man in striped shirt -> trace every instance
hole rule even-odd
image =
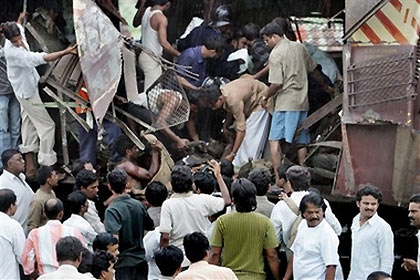
[[[55,271],[59,266],[56,256],[55,247],[60,238],[67,236],[73,236],[79,239],[84,244],[82,236],[79,229],[63,225],[60,221],[63,216],[63,203],[58,198],[52,198],[47,200],[44,206],[44,212],[48,219],[48,221],[44,226],[31,230],[25,243],[22,259],[22,266],[26,275],[41,275]]]

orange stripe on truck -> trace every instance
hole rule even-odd
[[[377,11],[375,15],[377,18],[383,25],[394,38],[397,42],[404,44],[408,44],[409,43],[407,39],[405,37],[400,31],[394,24],[381,10]]]
[[[376,43],[380,43],[382,41],[377,35],[371,27],[366,23],[363,23],[360,28],[361,30],[370,41],[375,44]]]

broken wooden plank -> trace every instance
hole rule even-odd
[[[26,28],[34,38],[39,44],[43,52],[49,53],[50,52],[44,40],[41,36],[31,24],[31,23],[28,22],[26,25]]]
[[[301,132],[303,129],[307,129],[319,121],[333,111],[339,106],[342,105],[342,101],[343,95],[339,94],[332,100],[307,117],[303,122],[301,126],[297,129],[297,133]]]
[[[343,148],[342,147],[342,142],[340,141],[322,141],[324,142],[319,142],[311,144],[308,145],[311,146],[320,146],[329,147],[339,149]]]
[[[144,150],[145,148],[145,146],[135,134],[135,133],[131,131],[131,130],[126,124],[116,117],[111,114],[112,113],[107,112],[104,118],[118,125],[125,133],[130,139],[140,150]]]
[[[43,90],[59,104],[67,110],[80,124],[85,130],[87,132],[91,131],[89,126],[83,118],[82,118],[70,107],[60,98],[47,87],[44,87]]]
[[[82,74],[81,71],[80,63],[78,61],[74,68],[68,81],[67,84],[73,87],[77,87],[77,84],[78,86]]]

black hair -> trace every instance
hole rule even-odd
[[[282,163],[280,167],[279,166],[277,170],[279,178],[280,179],[284,179],[285,181],[287,180],[286,176],[286,172],[288,169],[289,168],[294,165],[288,163]]]
[[[60,239],[55,246],[56,250],[57,261],[59,262],[68,261],[77,261],[84,248],[81,242],[78,238],[71,236],[67,236]]]
[[[36,181],[41,185],[45,185],[47,180],[47,179],[51,178],[52,172],[53,174],[54,168],[51,166],[42,166],[37,170],[36,177]]]
[[[248,180],[249,180],[255,185],[258,197],[259,196],[263,196],[267,193],[271,179],[272,176],[270,171],[266,168],[256,168],[252,170],[251,171],[248,176]]]
[[[184,236],[183,243],[184,248],[186,257],[190,260],[191,263],[194,263],[203,260],[206,255],[207,251],[210,250],[210,246],[207,237],[200,232],[196,231],[196,232],[191,233]]]
[[[61,200],[57,198],[49,198],[44,204],[44,212],[46,216],[49,220],[56,219],[58,215],[64,208],[63,204]]]
[[[92,264],[93,260],[93,255],[87,248],[83,248],[82,255],[82,260],[77,269],[79,273],[87,273],[91,271]]]
[[[382,280],[384,278],[390,278],[391,276],[391,275],[385,272],[381,271],[377,271],[370,273],[368,277],[367,276],[367,280]]]
[[[85,169],[85,165],[89,163],[93,165],[93,164],[90,160],[84,159],[78,159],[73,162],[72,170],[71,172],[74,177],[76,177],[80,171]]]
[[[244,34],[242,29],[236,29],[234,33],[233,32],[233,36],[230,38],[230,42],[231,41],[235,40],[238,41],[242,38],[246,38]]]
[[[243,25],[242,32],[243,34],[247,40],[252,41],[259,38],[260,34],[259,35],[260,30],[260,26],[254,23],[249,23],[244,26]]]
[[[8,149],[2,152],[2,163],[4,169],[5,167],[6,171],[8,167],[8,163],[11,158],[16,154],[20,154],[20,152],[16,149]]]
[[[224,158],[220,160],[220,162],[221,174],[226,176],[232,178],[234,174],[234,167],[231,161],[228,161],[228,160]]]
[[[204,45],[208,50],[214,50],[217,52],[222,52],[224,49],[226,44],[226,40],[221,36],[214,36],[216,37],[211,37],[206,39]]]
[[[11,205],[16,203],[17,198],[13,190],[9,189],[5,188],[7,189],[0,189],[0,212],[6,213],[8,209],[9,209]]]
[[[104,232],[100,232],[95,238],[92,244],[93,249],[94,251],[98,250],[102,250],[107,251],[107,246],[112,245],[114,245],[118,243],[118,239],[111,234],[112,233]]]
[[[131,141],[129,137],[124,134],[122,134],[116,139],[115,146],[115,150],[120,156],[124,157],[128,149],[131,149],[136,146],[135,145],[134,142]]]
[[[230,195],[231,193],[231,188],[234,180],[230,177],[228,177],[224,175],[222,175],[223,180],[229,192]],[[218,183],[216,186],[216,190],[219,191],[220,191],[220,187]]]
[[[109,268],[111,264],[115,262],[115,257],[111,254],[105,251],[101,250],[98,250],[94,252],[91,269],[92,276],[96,279],[100,279],[100,277],[102,273],[102,271],[108,271]]]
[[[200,172],[196,172],[193,176],[193,181],[196,187],[196,188],[200,190],[200,193],[208,194],[212,194],[215,190],[217,183],[217,182],[214,176],[208,172],[202,171],[198,171]]]
[[[324,199],[318,194],[314,192],[311,192],[303,197],[300,203],[299,209],[303,218],[303,215],[307,208],[308,204],[312,204],[319,208],[323,208],[322,209],[325,215],[325,213],[327,206]]]
[[[98,175],[93,172],[94,171],[83,169],[77,175],[75,184],[77,189],[86,188],[90,185],[98,181]]]
[[[321,194],[320,190],[314,187],[309,187],[307,191],[310,192],[317,193],[315,194],[321,195]]]
[[[6,39],[10,40],[14,37],[22,35],[21,34],[20,30],[16,22],[6,22],[2,24],[3,33]]]
[[[166,4],[171,2],[173,0],[152,0],[151,3],[152,1],[152,5],[158,5],[162,6],[166,5]]]
[[[307,168],[301,166],[295,165],[287,169],[286,173],[285,173],[287,181],[289,181],[294,191],[300,191],[307,190],[310,186],[311,176]]]
[[[290,23],[289,19],[282,17],[279,17],[275,18],[271,21],[277,23],[282,29],[287,38],[292,41],[296,41],[296,34],[294,33]]]
[[[182,263],[184,258],[182,250],[172,245],[163,248],[155,252],[154,256],[156,264],[158,267],[162,275],[165,276],[169,277],[173,276]]]
[[[359,185],[359,189],[356,194],[356,201],[360,202],[362,198],[362,196],[367,196],[371,195],[372,196],[379,201],[377,202],[380,203],[381,203],[383,199],[383,195],[381,191],[377,187],[370,183],[366,183],[368,184],[363,184]]]
[[[186,193],[192,190],[192,176],[190,168],[187,166],[182,166],[178,165],[173,167],[171,174],[171,181],[172,187],[174,192],[179,193]]]
[[[284,35],[284,31],[280,25],[278,23],[274,22],[270,22],[262,28],[260,32],[260,36],[265,36],[263,35],[270,37],[274,35],[282,36]]]
[[[211,105],[209,107],[213,106],[218,100],[219,98],[222,94],[219,86],[215,84],[203,89],[201,89],[201,93],[200,95],[202,98],[202,100],[205,100],[208,105]]]
[[[146,199],[152,206],[156,207],[160,207],[167,198],[168,196],[168,191],[165,185],[162,183],[158,181],[151,181],[147,186],[145,190],[145,195]]]
[[[120,169],[115,169],[107,175],[107,179],[110,185],[112,190],[116,193],[121,194],[123,193],[126,187],[127,183],[127,174],[124,170]]]
[[[67,196],[67,206],[71,214],[79,214],[81,209],[85,204],[87,200],[87,197],[85,193],[80,190],[78,190],[71,193]]]
[[[420,193],[419,193],[412,195],[409,200],[410,203],[420,203]]]
[[[236,212],[250,212],[255,210],[257,205],[256,198],[256,189],[254,184],[247,179],[241,177],[241,179],[234,181],[232,185],[232,196],[235,204]]]

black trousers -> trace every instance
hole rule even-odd
[[[115,271],[115,279],[118,280],[147,280],[148,272],[148,267],[147,262],[142,262],[136,266],[130,267],[116,268]]]

